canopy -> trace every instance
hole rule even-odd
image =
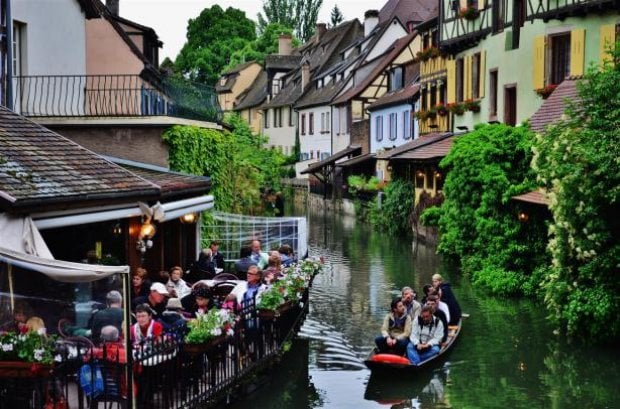
[[[46,259],[54,259],[54,258],[36,227],[31,217],[17,217],[0,213],[0,242],[2,247],[20,253],[31,254]]]
[[[43,258],[18,252],[8,249],[0,247],[0,262],[5,262],[11,265],[17,266],[22,268],[39,272],[57,281],[71,283],[90,282],[99,280],[115,274],[129,274],[129,266],[107,266],[76,263]]]

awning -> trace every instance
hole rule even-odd
[[[452,136],[454,135],[451,133],[434,133],[422,136],[411,141],[394,148],[381,152],[377,154],[377,159],[384,160],[389,160],[396,156],[406,152],[412,151],[437,142]]]
[[[426,160],[445,157],[449,153],[454,141],[454,137],[450,137],[448,138],[439,140],[435,142],[398,154],[391,157],[391,160]]]
[[[367,162],[377,161],[376,160],[376,155],[372,153],[357,156],[345,161],[335,164],[339,167],[348,167],[361,164]]]
[[[40,257],[29,255],[3,248],[0,248],[0,262],[30,270],[40,272],[57,281],[74,283],[81,282],[90,282],[99,280],[115,274],[129,274],[129,266],[108,266],[84,264],[55,260],[45,259]]]
[[[46,244],[32,220],[30,216],[24,217],[15,216],[3,213],[0,213],[0,241],[3,247],[9,250],[21,253],[32,254],[45,259],[52,259],[54,258]]]
[[[352,145],[334,154],[328,158],[319,162],[315,163],[311,165],[306,169],[300,172],[301,174],[314,173],[327,166],[335,164],[335,162],[347,156],[356,154],[361,152],[361,146],[357,145]]]
[[[536,190],[527,193],[515,196],[510,199],[539,205],[549,206],[550,203],[544,192],[540,190]]]

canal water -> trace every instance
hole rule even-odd
[[[432,247],[372,231],[367,225],[349,217],[327,213],[308,214],[310,256],[325,256],[327,270],[315,279],[310,298],[310,312],[298,338],[281,363],[271,370],[267,379],[255,393],[235,404],[234,408],[272,409],[281,408],[388,408],[393,409],[416,408],[620,408],[620,360],[615,350],[570,345],[554,333],[545,320],[545,307],[528,300],[498,299],[472,287],[468,280],[459,276],[454,268],[443,262]],[[371,348],[391,299],[399,294],[399,288],[409,284],[419,292],[434,272],[440,272],[452,285],[464,312],[471,316],[464,321],[461,336],[445,362],[437,368],[412,377],[375,378],[362,364]]]

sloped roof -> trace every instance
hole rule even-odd
[[[380,58],[379,62],[371,72],[359,83],[337,98],[332,104],[343,104],[356,97],[364,91],[391,63],[407,46],[417,34],[415,31],[405,36],[398,39],[392,44]]]
[[[239,73],[253,64],[257,64],[256,61],[251,61],[244,63],[240,64],[221,74],[220,77],[226,77],[226,81],[224,85],[221,85],[219,79],[215,86],[215,91],[218,93],[226,93],[231,91],[235,84],[237,80]]]
[[[159,187],[108,161],[64,137],[10,111],[4,107],[0,107],[0,207],[10,208],[41,207],[56,204],[74,205],[83,202],[94,202],[99,200],[114,201],[131,201],[147,197],[158,197]]]
[[[160,187],[161,197],[165,199],[175,196],[185,196],[197,193],[203,193],[207,191],[211,188],[211,178],[204,176],[197,176],[171,171],[161,171],[138,166],[126,165],[120,165],[124,168],[128,170],[132,173]]]
[[[388,0],[386,4],[381,9],[379,13],[379,22],[390,21],[396,16],[405,25],[409,20],[418,23],[427,20],[431,15],[433,11],[437,9],[438,4],[437,0]]]
[[[267,73],[263,70],[261,70],[257,78],[252,84],[242,95],[239,103],[234,108],[235,111],[246,109],[259,106],[266,100],[268,93],[267,87],[268,81]]]
[[[337,163],[338,168],[339,167],[348,167],[360,164],[365,162],[372,161],[376,161],[376,155],[373,153],[368,153],[362,155],[356,156],[348,160],[341,162]]]
[[[221,76],[234,74],[239,73],[250,66],[256,63],[257,62],[253,60],[251,61],[239,64],[226,71],[221,74]]]
[[[535,190],[530,192],[512,197],[511,199],[514,200],[530,203],[541,205],[545,205],[547,206],[551,203],[543,192],[539,190]]]
[[[393,157],[402,153],[428,145],[449,137],[452,136],[452,133],[434,133],[422,136],[414,140],[404,144],[397,147],[377,154],[377,159],[389,160]]]
[[[281,70],[289,70],[294,69],[299,67],[302,59],[301,55],[283,55],[273,54],[265,57],[265,69],[268,70],[272,69]]]
[[[333,98],[337,96],[342,89],[347,84],[348,79],[344,80],[338,81],[331,81],[326,85],[318,89],[315,84],[310,85],[308,90],[304,94],[295,104],[295,108],[306,108],[319,105],[329,104]]]
[[[540,133],[544,132],[547,126],[561,119],[566,107],[566,100],[574,101],[578,99],[577,80],[573,79],[567,79],[562,82],[544,102],[536,112],[530,119],[530,128],[535,132]]]
[[[454,142],[455,136],[449,136],[446,138],[440,139],[414,148],[410,150],[397,154],[392,155],[390,159],[395,160],[426,160],[446,157],[449,152]]]
[[[309,165],[307,169],[302,170],[300,173],[303,174],[312,173],[317,171],[326,166],[334,164],[338,160],[350,155],[353,155],[357,153],[361,152],[361,146],[357,145],[351,145],[346,148],[333,154],[332,156],[321,161]]]
[[[410,83],[410,84],[398,90],[390,92],[385,94],[367,107],[368,111],[371,111],[391,106],[400,104],[405,103],[414,97],[419,92],[420,88],[420,83]]]

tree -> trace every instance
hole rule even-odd
[[[196,81],[211,85],[215,84],[223,68],[228,65],[231,55],[236,51],[244,48],[248,42],[254,41],[256,37],[255,26],[254,22],[246,17],[243,11],[230,7],[224,11],[220,6],[215,5],[210,8],[204,9],[196,19],[190,19],[188,23],[187,40],[181,51],[177,57],[175,63],[176,68],[185,75]]]
[[[331,12],[331,18],[330,27],[334,27],[341,23],[344,19],[344,17],[341,11],[335,3],[334,7]]]
[[[551,272],[543,284],[548,307],[556,324],[567,330],[568,334],[586,341],[611,342],[620,338],[620,307],[618,266],[620,262],[620,224],[618,216],[620,212],[620,113],[620,65],[606,63],[603,68],[591,67],[583,80],[577,84],[580,100],[568,105],[566,119],[549,128],[545,134],[538,137],[535,144],[535,158],[532,164],[538,175],[538,179],[549,192],[553,220],[549,228],[550,236],[549,247],[552,257]],[[617,42],[613,56],[617,62],[620,57],[620,43]]]
[[[236,51],[231,55],[229,65],[225,68],[231,68],[241,63],[252,61],[263,63],[266,55],[273,54],[278,52],[279,36],[282,34],[292,34],[292,29],[279,23],[273,23],[268,25],[257,39],[248,43],[241,49]],[[293,37],[292,42],[293,47],[299,46],[299,41]]]
[[[296,36],[304,42],[310,39],[314,32],[319,12],[324,0],[264,0],[263,5],[264,16],[261,12],[258,15],[258,28],[261,33],[269,24],[278,23],[293,29]]]

